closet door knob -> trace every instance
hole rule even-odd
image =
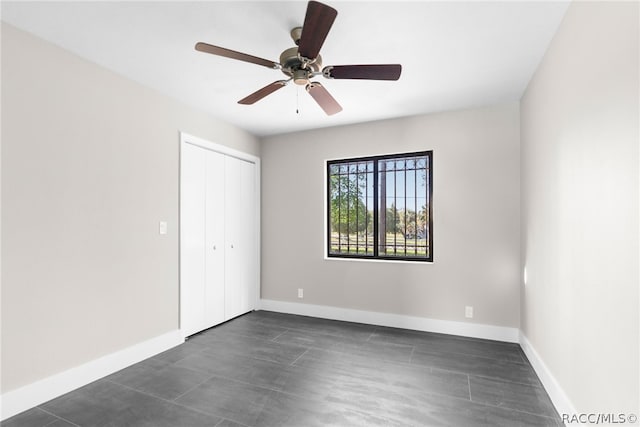
[[[234,245],[232,243],[231,246],[232,250],[234,247]]]
[[[213,245],[213,250],[216,250],[216,245]]]

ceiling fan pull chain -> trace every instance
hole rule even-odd
[[[297,86],[296,89],[296,114],[300,115],[299,114],[299,86]]]

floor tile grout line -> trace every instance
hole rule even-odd
[[[371,332],[365,341],[368,342],[372,342],[371,339],[375,334],[375,328],[374,331]]]
[[[435,369],[440,371],[459,374],[466,375],[470,375],[475,377],[497,381],[505,382],[506,383],[515,384],[527,386],[538,387],[538,385],[533,383],[528,383],[509,380],[503,379],[501,378],[482,375],[471,373],[464,371],[458,371],[449,369],[445,369],[437,366],[428,365],[410,364],[413,366],[418,367]]]
[[[317,333],[328,337],[341,338],[350,338],[342,334],[336,333],[330,330],[328,331],[324,329],[319,324],[318,327],[314,327],[310,326],[306,328],[304,327],[287,326],[288,331],[294,332],[307,333]],[[354,331],[345,331],[347,334]],[[362,333],[366,331],[356,331],[359,333]],[[375,330],[370,332],[370,334],[373,334]],[[285,327],[280,325],[276,325],[280,327]],[[365,342],[368,340],[363,340],[361,341]]]
[[[275,340],[289,331],[288,327],[287,329],[271,339],[268,341],[274,342],[279,344],[283,344],[278,342]]]
[[[480,355],[479,354],[461,351],[445,351],[435,350],[437,353],[449,353],[463,355],[471,357],[475,357],[489,360],[503,362],[509,364],[513,364],[526,367],[527,363],[518,355],[518,360],[514,360],[506,357],[502,358],[498,358]],[[434,350],[411,343],[379,342],[370,340],[371,335],[365,340],[361,342],[366,343],[370,343],[376,345],[385,345],[399,347],[413,347],[416,352],[421,353],[433,353]],[[336,337],[339,338],[348,338],[343,335],[330,334],[325,331],[315,330],[311,331],[305,330],[297,330],[299,332],[308,332],[317,333],[325,337],[330,338]],[[293,333],[297,329],[291,329]],[[436,346],[438,343],[434,343]]]
[[[45,427],[54,423],[61,420],[67,422],[72,425],[78,427],[82,427],[77,424],[69,420],[50,411],[45,409],[41,406],[37,406],[38,409],[46,413],[55,417],[57,419],[52,421],[44,426]]]
[[[471,353],[456,351],[428,350],[430,349],[421,348],[418,346],[414,345],[414,347],[418,353],[436,354],[444,355],[448,353],[453,354],[463,355],[472,357],[476,357],[481,359],[485,359],[493,361],[503,362],[514,365],[527,366],[528,364],[523,362],[515,361],[507,359],[497,359],[493,357],[479,355]]]
[[[196,389],[208,381],[216,375],[210,375],[209,373],[210,376],[201,382],[195,385],[189,389],[173,399],[169,401],[171,401],[175,402],[176,401],[187,394]],[[196,372],[202,372],[200,371],[193,371]]]
[[[555,419],[557,418],[544,415],[538,414],[507,407],[488,404],[488,403],[472,401],[472,400],[460,397],[454,395],[446,394],[441,393],[432,391],[418,391],[419,395],[427,398],[431,396],[437,396],[459,401],[471,403],[480,406],[490,407],[501,410],[508,411],[516,412],[539,417],[543,417],[549,419]],[[284,391],[273,390],[285,394],[295,396],[295,394]],[[357,408],[357,406],[351,406],[351,404],[345,403],[342,404],[351,408]]]
[[[298,366],[294,364],[307,353],[309,352],[310,348],[307,348],[304,352],[297,357],[294,361],[289,364],[289,366]]]
[[[222,337],[226,336],[239,337],[257,340],[262,341],[269,341],[270,339],[248,334],[249,333],[244,333],[235,331],[221,330],[215,330],[211,331],[208,331],[200,336],[202,340],[206,340],[207,338],[211,339],[215,339],[217,337]],[[199,344],[205,346],[207,344]]]
[[[476,373],[465,372],[468,376],[493,381],[519,385],[534,388],[543,390],[546,394],[546,390],[540,381],[538,381],[535,383],[527,383],[509,380],[504,379],[485,375],[474,374]],[[440,370],[447,371],[449,370],[438,368],[434,368]],[[455,370],[450,372],[456,372]]]
[[[226,421],[230,421],[243,427],[251,427],[243,423],[238,422],[225,417],[224,417],[217,423],[216,423],[214,427],[219,427],[222,423]]]
[[[398,360],[386,359],[374,359],[379,362],[393,365],[397,365],[403,367],[411,367],[421,369],[429,370],[434,368],[441,371],[454,373],[459,374],[466,374],[466,372],[450,370],[432,366],[414,363],[410,361],[402,361]],[[369,360],[367,357],[359,353],[343,351],[333,348],[330,349],[313,346],[308,348],[326,352],[333,353],[341,355],[347,355],[354,358],[362,360]],[[414,353],[411,353],[410,360],[412,359]]]
[[[274,344],[278,344],[282,346],[289,347],[301,347],[294,344],[282,343],[276,340],[289,331],[289,328],[276,336],[272,338],[264,338],[252,335],[239,333],[235,332],[220,332],[212,336],[224,337],[225,335],[230,336],[228,335],[238,338],[246,338],[250,340],[269,342]],[[203,344],[199,344],[207,348],[211,348],[211,345]]]
[[[555,417],[551,417],[546,415],[543,415],[536,413],[529,412],[503,406],[499,406],[486,403],[469,400],[454,396],[444,395],[440,393],[432,392],[426,392],[421,394],[428,396],[433,395],[443,396],[451,399],[463,401],[472,403],[476,405],[490,407],[502,410],[508,411],[512,411],[525,414],[552,419],[556,419]]]
[[[445,397],[451,399],[472,403],[476,405],[490,407],[502,410],[508,411],[512,411],[525,414],[552,419],[556,419],[555,417],[551,417],[546,415],[539,414],[507,407],[494,405],[482,402],[479,402],[455,396],[442,394],[437,392],[422,392],[421,394],[424,396],[428,396],[433,395]]]
[[[393,363],[389,362],[389,364],[396,365],[400,367],[411,368],[417,369],[425,373],[434,374],[434,375],[440,372],[448,374],[452,374],[456,376],[468,376],[465,372],[451,371],[444,369],[436,368],[428,366],[416,365],[412,365],[405,363]],[[454,397],[453,395],[441,393],[433,391],[424,392],[443,396]],[[323,370],[326,368],[299,366],[311,370]],[[346,362],[342,362],[344,368],[346,368],[349,364]],[[323,362],[319,363],[330,365],[328,366],[332,366],[335,364]],[[283,393],[287,393],[284,390]]]
[[[350,351],[343,351],[334,347],[329,349],[315,346],[310,346],[309,348],[327,352],[336,353],[362,359],[369,359],[361,353],[354,352]],[[404,361],[390,359],[380,358],[374,358],[374,360],[384,363],[393,364],[397,364],[402,366],[406,365],[410,365],[412,364],[408,361],[404,362]],[[412,365],[413,366],[421,366],[419,365]],[[405,347],[410,347],[409,345]]]
[[[163,371],[167,369],[174,368],[172,369],[178,368],[184,370],[189,371],[195,374],[206,375],[210,375],[209,373],[201,370],[195,369],[191,367],[187,367],[177,364],[180,362],[194,355],[190,355],[173,363],[167,363],[167,365],[157,370],[156,374],[159,374]],[[130,388],[137,391],[143,392],[143,391],[130,386],[118,380],[112,378],[114,374],[102,378],[99,380],[104,380],[126,387]],[[117,372],[117,373],[122,371],[129,368],[126,368]],[[206,380],[198,384],[199,385],[206,381]],[[135,366],[138,364],[130,366],[131,367]],[[196,352],[196,354],[200,352]]]
[[[113,383],[123,387],[130,390],[158,400],[190,410],[198,413],[203,415],[219,417],[219,418],[224,419],[222,415],[206,412],[191,406],[185,405],[176,401],[169,400],[149,393],[126,385],[120,384],[110,380],[106,379],[102,379],[101,381],[105,381]],[[215,375],[208,379],[209,380],[215,377]],[[205,383],[199,384],[201,385]]]
[[[238,357],[272,363],[279,365],[285,366],[289,366],[290,364],[279,362],[275,360],[264,357],[260,357],[259,355],[248,355],[243,353],[231,351],[229,354]],[[204,350],[203,354],[206,356],[216,357],[221,355],[211,352],[207,352],[207,350],[212,350],[214,347],[210,347]],[[305,348],[305,352],[308,350],[304,347],[300,346],[295,347],[301,348]]]
[[[267,338],[250,334],[245,332],[245,333],[237,331],[227,331],[223,330],[215,332],[214,335],[222,336],[227,335],[231,335],[233,336],[247,338],[259,341],[265,341],[269,342],[274,340],[288,331],[285,327],[285,331],[281,332],[275,337],[271,338]]]
[[[207,373],[207,375],[210,375],[207,380],[198,385],[196,388],[211,380],[215,378],[227,380],[235,382],[240,384],[247,385],[254,387],[257,387],[261,389],[279,393],[285,393],[283,390],[245,381],[239,380],[230,376],[221,375],[220,373],[214,374]],[[169,400],[129,386],[117,383],[111,380],[106,380],[122,386],[127,388],[144,394],[153,397],[160,399],[167,402],[174,403],[184,407],[191,408],[190,406],[184,405],[176,401]],[[184,396],[180,395],[177,399]],[[205,373],[207,372],[200,371],[199,372]]]
[[[212,379],[217,378],[224,379],[235,382],[239,384],[255,387],[272,392],[289,395],[295,395],[280,390],[244,381],[239,380],[229,377],[218,375],[213,375],[197,387]],[[162,398],[131,388],[132,390],[142,392],[140,393],[146,394],[152,397],[156,397],[160,399],[177,405],[188,409],[196,411],[203,414],[216,416],[221,418],[226,419],[242,425],[246,425],[235,420],[218,414],[208,413],[195,408],[191,406],[180,403],[176,401],[172,401]],[[267,403],[265,401],[260,408],[259,413],[261,413]],[[181,396],[175,399],[179,399]]]
[[[247,334],[242,334],[234,332],[220,332],[213,335],[207,335],[211,339],[207,341],[203,338],[204,343],[200,343],[197,345],[204,347],[201,351],[205,351],[217,347],[213,344],[220,344],[215,342],[217,337],[218,341],[223,342],[225,335],[226,337],[241,338],[256,341],[262,343],[262,342],[266,343],[277,344],[281,347],[293,347],[304,348],[304,346],[294,344],[284,343],[275,340],[277,339],[289,331],[288,329],[271,338],[267,338],[259,337]]]
[[[512,342],[495,340],[491,340],[480,338],[436,332],[428,331],[424,331],[408,329],[392,327],[385,327],[379,326],[375,329],[375,333],[384,328],[390,328],[398,331],[402,331],[406,336],[410,336],[412,340],[428,337],[435,339],[448,339],[457,342],[471,343],[491,345],[508,348],[520,348],[519,344],[516,342]]]
[[[198,374],[203,374],[207,375],[209,373],[190,367],[184,366],[179,363],[189,358],[203,352],[199,351],[180,359],[176,362],[170,363],[166,366],[158,370],[158,373],[167,369],[172,368],[178,368],[186,370]],[[120,384],[118,381],[110,380],[113,382]],[[120,385],[125,385],[124,383]]]
[[[203,345],[197,345],[203,347],[186,356],[180,358],[174,361],[166,361],[159,357],[162,354],[171,351],[175,349],[181,345],[189,341],[185,341],[184,343],[166,351],[150,357],[138,363],[141,363],[147,360],[153,360],[165,363],[169,366],[174,365],[188,357],[190,357],[207,349],[207,346]],[[138,364],[135,364],[121,370],[123,370]],[[167,368],[164,367],[160,369]],[[195,343],[190,343],[193,344]]]
[[[516,342],[511,342],[490,340],[460,335],[423,331],[410,331],[405,337],[409,336],[414,340],[424,340],[424,339],[437,341],[442,340],[453,343],[482,345],[485,346],[490,346],[496,348],[515,350],[519,348],[519,344]]]
[[[103,379],[99,381],[104,381],[112,383],[125,388],[145,395],[168,403],[177,403],[171,400],[150,393],[136,388],[128,385],[122,384],[112,380],[104,378],[105,379]]]

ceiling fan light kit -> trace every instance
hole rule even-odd
[[[319,53],[322,46],[337,15],[337,11],[329,6],[313,0],[308,2],[303,26],[293,28],[290,34],[296,46],[287,49],[282,52],[278,62],[273,61],[201,42],[196,44],[195,49],[202,52],[255,64],[278,70],[286,75],[288,80],[280,80],[273,82],[237,102],[244,105],[251,105],[285,86],[291,81],[300,86],[305,86],[306,90],[328,116],[339,112],[343,109],[322,84],[311,80],[315,77],[320,75],[328,79],[394,80],[399,80],[402,68],[400,64],[348,65],[339,65],[322,67],[322,59]]]

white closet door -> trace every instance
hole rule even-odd
[[[241,302],[242,294],[241,286],[242,262],[241,251],[242,243],[239,239],[242,225],[241,208],[242,193],[243,189],[241,183],[241,166],[244,161],[228,156],[225,159],[225,205],[226,219],[225,223],[226,227],[225,266],[225,315],[226,319],[232,318],[244,313]]]
[[[206,154],[206,215],[205,224],[206,246],[206,259],[205,263],[206,279],[204,300],[205,310],[205,324],[203,329],[216,325],[225,321],[225,288],[224,284],[225,278],[225,210],[224,206],[225,192],[225,155],[208,150],[204,150]]]
[[[225,194],[227,246],[225,266],[225,313],[227,319],[246,313],[254,308],[255,297],[256,251],[257,240],[255,230],[255,164],[230,157],[226,157],[226,177]]]
[[[239,205],[238,215],[241,225],[239,232],[239,237],[240,245],[238,255],[241,259],[240,264],[239,282],[240,293],[239,298],[240,312],[245,313],[254,309],[256,298],[255,291],[257,246],[256,227],[256,209],[255,202],[256,198],[255,173],[255,164],[244,161],[240,163],[240,183],[242,190]]]
[[[180,322],[183,335],[189,336],[254,309],[257,298],[258,279],[257,275],[259,238],[257,234],[258,208],[257,166],[253,161],[241,160],[220,150],[205,148],[210,144],[200,140],[192,144],[183,140],[181,144],[180,217]]]
[[[205,322],[205,311],[203,301],[205,293],[205,232],[205,188],[206,168],[204,150],[190,144],[183,144],[181,156],[180,209],[181,219],[180,223],[181,243],[180,294],[181,328],[187,336],[204,329],[202,326]]]

